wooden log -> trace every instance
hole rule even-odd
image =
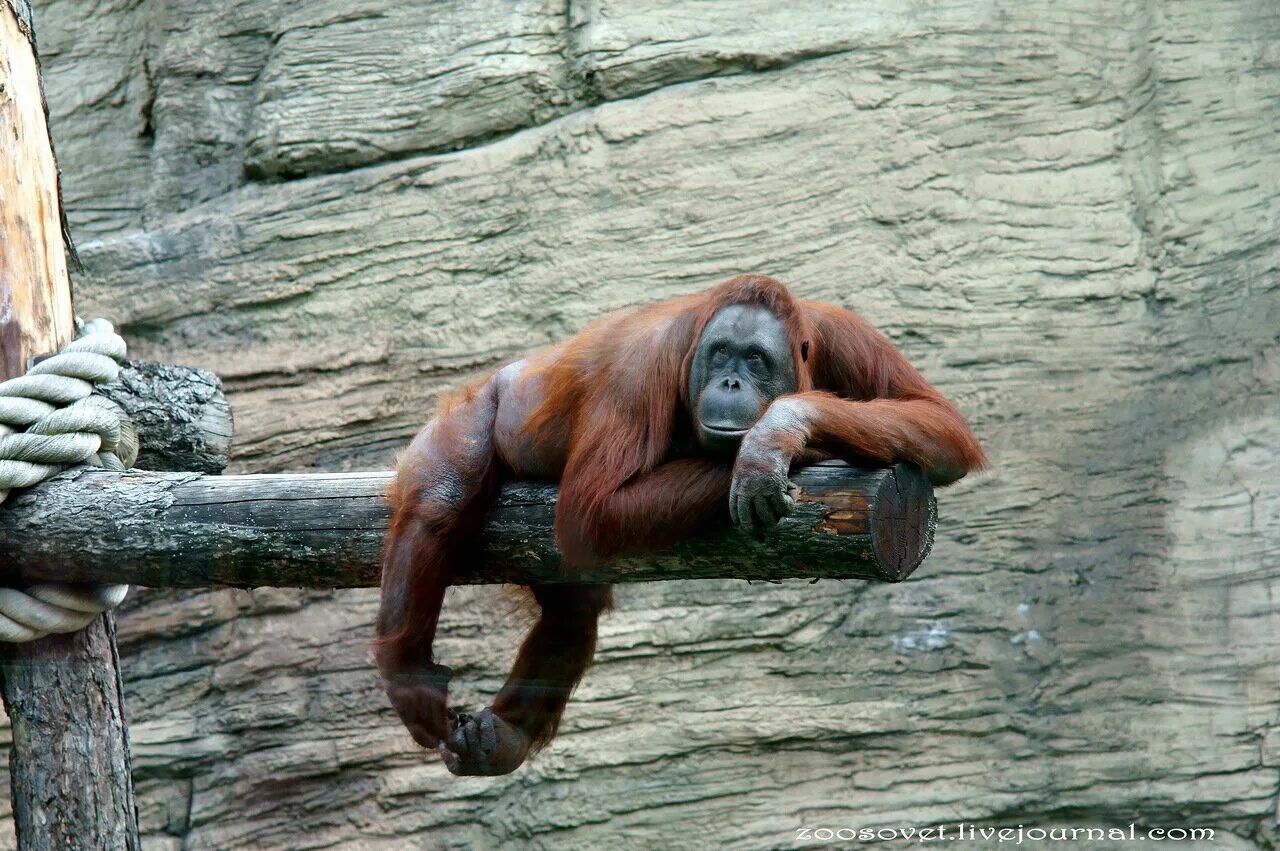
[[[149,470],[220,473],[229,463],[233,432],[232,412],[217,376],[210,371],[133,359],[124,367],[117,381],[101,387],[99,392],[117,402],[130,416],[137,430],[140,446],[136,467]]]
[[[88,628],[73,634],[53,635],[27,644],[10,645],[3,669],[5,706],[13,730],[10,763],[13,809],[19,849],[45,851],[118,849],[138,849],[136,810],[130,773],[131,769],[116,651],[114,621],[103,615]]]
[[[0,645],[1,689],[14,734],[10,755],[11,795],[19,849],[30,851],[120,848],[138,849],[139,839],[113,621],[107,613],[76,634],[52,636],[25,644]],[[31,8],[28,0],[0,0],[0,380],[24,373],[31,357],[53,352],[72,337],[73,321],[62,208],[31,27]]]
[[[31,9],[29,0],[0,0],[0,358],[6,366],[8,378],[25,371],[29,357],[48,353],[72,338],[74,329],[58,183],[58,174],[48,130],[38,65],[31,35]]]
[[[228,476],[76,470],[11,498],[0,518],[0,582],[56,577],[78,581],[110,581],[161,587],[234,586],[352,587],[378,584],[378,554],[388,523],[387,489],[390,473]],[[625,582],[725,577],[770,580],[796,577],[901,581],[915,569],[930,549],[937,510],[928,480],[913,466],[865,470],[829,462],[797,470],[792,479],[801,489],[797,511],[759,541],[726,526],[655,555],[623,558],[566,576],[550,535],[557,489],[550,484],[510,483],[503,487],[477,544],[484,554],[455,578],[457,583]]]

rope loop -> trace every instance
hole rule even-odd
[[[125,411],[108,398],[92,394],[95,386],[116,381],[128,347],[107,320],[95,319],[80,325],[81,335],[52,356],[37,362],[25,374],[0,383],[0,504],[12,489],[29,487],[51,477],[70,465],[86,464],[113,470],[127,470],[136,460],[139,448],[135,427]],[[128,585],[102,585],[43,583],[20,589],[0,587],[0,641],[27,642],[50,634],[79,631],[100,614],[121,603],[128,591]]]

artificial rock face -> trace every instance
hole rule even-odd
[[[852,306],[884,330],[971,419],[994,469],[944,492],[935,554],[906,585],[697,583],[626,586],[604,627],[598,657],[554,746],[515,776],[468,786],[416,756],[378,687],[369,652],[376,592],[145,593],[119,618],[142,824],[155,848],[295,848],[303,844],[649,846],[773,847],[793,841],[795,829],[956,822],[1093,825],[1214,825],[1228,848],[1273,842],[1280,752],[1280,517],[1275,509],[1280,307],[1280,110],[1280,21],[1265,3],[956,2],[890,10],[895,4],[756,3],[407,3],[143,2],[94,12],[66,0],[39,5],[36,22],[67,204],[86,271],[75,279],[80,313],[113,316],[140,355],[216,369],[237,409],[237,470],[386,468],[443,388],[626,304],[692,291],[743,271],[778,274],[803,295]],[[489,589],[457,589],[437,647],[455,669],[455,702],[492,694],[519,631],[479,630]]]

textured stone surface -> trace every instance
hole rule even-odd
[[[80,312],[117,318],[138,354],[217,370],[237,410],[237,470],[379,469],[425,416],[437,392],[526,349],[563,337],[606,309],[698,288],[745,270],[779,274],[805,294],[853,306],[881,326],[968,413],[994,458],[993,473],[942,492],[935,555],[904,585],[705,582],[626,587],[556,745],[512,778],[459,780],[412,751],[377,689],[368,650],[375,599],[370,592],[139,593],[119,618],[143,826],[152,848],[449,847],[772,847],[791,844],[795,826],[880,826],[963,820],[982,824],[1216,826],[1219,848],[1275,847],[1280,767],[1280,240],[1280,11],[1268,1],[847,3],[526,2],[417,4],[124,2],[99,6],[56,0],[36,10],[69,212],[88,269],[76,279]],[[519,633],[492,590],[452,592],[440,647],[464,699],[477,703],[496,688]]]

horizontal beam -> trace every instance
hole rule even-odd
[[[190,473],[109,472],[79,468],[11,498],[0,515],[0,585],[26,580],[117,582],[159,587],[237,586],[352,587],[378,585],[378,555],[390,514],[384,498],[391,473],[213,476]],[[465,559],[454,580],[459,584],[584,582],[624,582],[697,578],[902,580],[922,562],[932,542],[937,509],[929,482],[916,468],[858,469],[834,461],[796,470],[792,479],[801,491],[795,512],[759,541],[727,527],[715,529],[662,553],[623,558],[566,575],[550,535],[557,492],[553,485],[519,482],[504,484],[479,539],[484,555]]]

